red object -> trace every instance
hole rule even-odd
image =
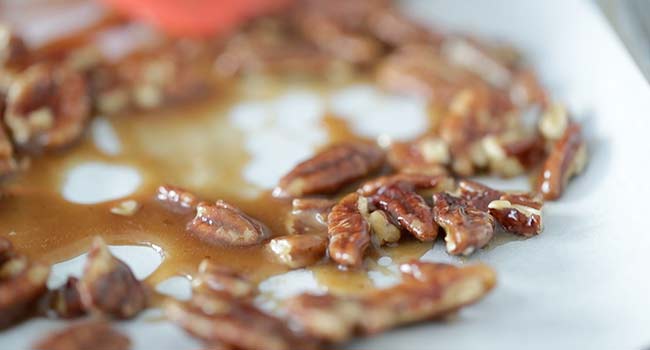
[[[277,10],[292,2],[292,0],[101,0],[106,4],[119,12],[131,17],[148,22],[162,29],[169,34],[183,36],[208,36],[226,32],[253,16],[260,15]]]

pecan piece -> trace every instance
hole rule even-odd
[[[349,339],[357,332],[364,334],[374,334],[395,327],[409,323],[441,317],[466,305],[476,302],[491,290],[495,283],[495,272],[485,265],[475,265],[461,268],[450,265],[430,263],[416,261],[399,266],[403,277],[402,283],[389,289],[377,290],[358,297],[344,296],[302,294],[288,299],[286,303],[290,321],[301,327],[303,331],[315,338],[330,342],[340,342]]]
[[[17,77],[11,84],[8,91],[6,110],[4,120],[18,146],[37,149],[41,148],[50,149],[64,146],[77,139],[83,131],[90,114],[90,101],[85,79],[82,74],[64,66],[54,66],[46,64],[37,64],[31,66]]]
[[[382,192],[387,188],[398,187],[406,191],[421,191],[425,190],[439,192],[450,190],[454,187],[454,179],[445,175],[429,175],[405,173],[399,173],[392,175],[382,176],[366,182],[360,188],[358,192],[365,196],[372,196]]]
[[[351,193],[342,198],[332,209],[328,217],[328,232],[329,240],[328,249],[330,258],[337,263],[343,266],[350,267],[359,267],[362,263],[365,251],[370,243],[369,225],[362,213],[367,213],[367,199],[356,193]]]
[[[248,298],[254,295],[255,287],[251,281],[231,269],[227,267],[215,264],[208,259],[204,259],[199,265],[198,269],[198,273],[192,280],[192,289],[195,293],[214,294],[226,293],[237,298]]]
[[[400,229],[392,223],[388,215],[382,210],[375,210],[369,215],[368,219],[372,232],[372,237],[373,243],[379,246],[399,241],[401,234]]]
[[[553,147],[548,157],[545,161],[541,172],[537,180],[537,187],[539,191],[543,195],[544,199],[551,200],[559,198],[567,185],[571,177],[575,176],[582,172],[587,163],[587,154],[586,143],[582,136],[580,126],[575,123],[571,123],[566,129],[562,137],[553,144]]]
[[[5,328],[23,319],[28,316],[34,311],[38,299],[45,294],[47,290],[46,285],[50,270],[48,266],[35,262],[31,262],[25,257],[14,252],[10,244],[2,243],[6,250],[3,254],[0,250],[0,257],[5,260],[0,266],[0,329]]]
[[[147,291],[140,281],[136,279],[128,265],[113,256],[104,241],[99,237],[94,240],[89,251],[82,278],[79,285],[82,304],[86,310],[103,314],[120,319],[129,319],[147,307]]]
[[[0,67],[5,66],[12,66],[24,63],[28,58],[28,51],[27,47],[22,39],[14,34],[10,28],[5,25],[0,24]]]
[[[448,144],[443,140],[437,137],[429,135],[426,135],[410,142],[394,142],[390,147],[387,156],[388,163],[394,168],[403,173],[411,173],[431,175],[441,175],[447,172],[445,167],[451,160],[450,150]]]
[[[311,349],[315,348],[315,342],[294,334],[283,321],[261,311],[251,303],[224,294],[219,296],[212,296],[198,295],[193,297],[191,301],[184,303],[176,301],[168,301],[164,307],[167,318],[178,324],[189,333],[209,343],[226,344],[242,350],[254,350],[261,349],[276,350]]]
[[[512,132],[508,132],[498,135],[493,135],[483,138],[482,142],[482,146],[488,161],[491,173],[503,177],[512,177],[523,174],[526,170],[537,166],[543,159],[545,151],[544,140],[536,133],[531,134],[521,131],[516,131]]]
[[[302,235],[289,235],[277,237],[271,240],[268,244],[269,249],[281,263],[293,269],[313,265],[322,259],[326,254],[328,243],[327,237],[309,234]]]
[[[481,248],[487,244],[494,235],[495,223],[493,218],[485,211],[476,208],[463,199],[452,196],[446,193],[437,193],[433,195],[433,215],[436,222],[445,230],[446,234],[445,238],[447,250],[450,254],[457,255],[469,255],[477,249]]]
[[[314,234],[326,236],[327,228],[327,217],[332,207],[337,203],[333,200],[321,198],[296,198],[292,200],[292,209],[287,218],[286,223],[287,231],[292,234]]]
[[[36,350],[84,350],[88,349],[101,350],[127,350],[131,348],[131,342],[128,337],[114,329],[109,323],[102,321],[89,321],[87,322],[74,324],[60,331],[54,332],[37,342],[32,348]]]
[[[169,210],[179,213],[190,213],[194,210],[198,202],[197,197],[192,193],[182,188],[168,185],[163,185],[158,187],[156,196],[156,200]]]
[[[416,193],[411,191],[406,191],[397,187],[391,187],[370,198],[372,203],[386,212],[394,222],[399,223],[401,227],[409,232],[420,241],[433,241],[437,237],[438,227],[434,221],[431,209],[422,197]]]
[[[208,244],[215,245],[248,246],[257,244],[269,236],[269,230],[260,222],[250,217],[237,208],[221,200],[213,203],[201,202],[196,206],[196,214],[193,220],[188,223],[187,230],[196,236],[201,240]]]
[[[375,146],[362,143],[343,143],[328,147],[311,158],[299,164],[279,181],[278,186],[273,190],[273,195],[277,197],[299,197],[312,194],[322,194],[335,192],[344,186],[367,175],[376,170],[382,165],[384,158],[382,150]]]
[[[489,212],[507,231],[527,237],[530,237],[538,234],[543,230],[541,211],[543,204],[541,198],[525,194],[517,194],[507,193],[502,195],[496,200],[490,202],[488,206]]]

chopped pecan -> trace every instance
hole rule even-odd
[[[75,277],[69,277],[64,285],[54,290],[49,291],[48,294],[45,298],[43,307],[45,308],[44,313],[51,313],[57,317],[67,319],[79,317],[86,313],[83,306],[79,289],[79,280]]]
[[[327,217],[332,207],[337,203],[333,200],[321,198],[296,198],[292,200],[292,209],[287,218],[286,223],[287,231],[292,234],[314,234],[326,236],[327,230]]]
[[[94,240],[89,251],[82,278],[79,284],[79,289],[83,306],[86,310],[103,314],[120,319],[125,319],[133,317],[147,306],[147,291],[140,281],[136,279],[128,265],[113,256],[104,241],[99,237]]]
[[[533,236],[538,234],[543,230],[541,212],[543,204],[541,198],[523,193],[520,194],[510,193],[500,195],[499,199],[491,201],[488,206],[489,212],[507,231],[527,237]]]
[[[60,331],[54,332],[37,342],[32,348],[36,350],[84,350],[88,349],[101,350],[127,350],[131,348],[131,341],[127,336],[116,330],[108,323],[103,321],[89,321],[86,322],[74,324]]]
[[[365,251],[370,243],[369,225],[363,214],[367,211],[367,199],[356,193],[351,193],[340,200],[332,209],[328,217],[328,230],[329,242],[328,249],[330,258],[337,263],[343,266],[350,267],[359,267],[362,263]]]
[[[229,345],[241,350],[251,350],[264,349],[273,350],[314,349],[316,344],[310,340],[293,333],[283,321],[261,311],[251,303],[225,294],[217,296],[198,295],[193,297],[191,301],[184,303],[176,301],[168,301],[165,305],[165,313],[170,320],[178,324],[191,334],[209,343],[213,343]]]
[[[454,179],[445,175],[430,175],[402,173],[392,175],[382,176],[366,182],[360,187],[359,192],[365,196],[372,196],[382,192],[387,188],[398,187],[406,191],[418,191],[429,190],[439,192],[450,190],[454,187]]]
[[[273,239],[268,243],[268,247],[280,262],[291,268],[299,268],[312,265],[321,260],[326,254],[328,243],[327,237],[313,234],[304,234],[302,235],[289,235],[277,237]]]
[[[445,239],[447,250],[450,254],[459,255],[469,255],[477,249],[481,248],[489,242],[494,234],[495,224],[494,220],[488,213],[473,206],[461,198],[455,197],[445,193],[437,193],[433,195],[433,216],[438,225],[444,229],[446,233]]]
[[[441,317],[466,305],[476,302],[492,289],[495,283],[495,272],[485,265],[477,265],[459,268],[451,265],[420,262],[412,262],[399,266],[403,276],[403,282],[396,286],[388,289],[372,291],[360,297],[304,294],[288,299],[287,306],[290,320],[311,336],[329,342],[339,342],[349,339],[357,332],[364,334],[374,334],[395,327],[413,322]]]
[[[198,202],[197,197],[192,193],[182,188],[168,185],[163,185],[158,187],[156,198],[158,202],[159,202],[168,209],[178,213],[189,213],[194,211]]]
[[[12,66],[22,64],[28,59],[28,51],[27,47],[22,39],[14,34],[10,28],[4,25],[0,24],[0,67],[5,66]]]
[[[48,266],[35,262],[31,262],[25,257],[14,252],[10,244],[5,240],[0,240],[0,244],[5,251],[0,250],[0,260],[5,260],[0,265],[0,329],[5,328],[27,317],[34,311],[38,299],[47,292],[46,284],[50,270]]]
[[[402,189],[398,187],[389,187],[371,198],[372,203],[386,212],[394,222],[398,223],[401,227],[409,232],[420,241],[433,241],[437,237],[438,227],[434,221],[431,209],[420,195],[414,192]]]
[[[273,194],[277,197],[300,197],[306,195],[331,193],[340,189],[344,186],[367,175],[376,170],[382,165],[384,158],[382,150],[375,146],[362,143],[343,143],[328,147],[311,158],[299,164],[281,179]]]
[[[369,214],[368,221],[372,231],[372,239],[374,243],[379,246],[399,241],[401,234],[400,229],[395,225],[391,221],[387,214],[382,210],[376,210]]]
[[[252,296],[255,291],[255,287],[251,281],[231,269],[227,267],[215,264],[208,259],[204,259],[199,265],[198,274],[192,278],[192,288],[195,293],[202,293],[213,294],[226,293],[237,298],[247,298]]]
[[[17,77],[11,84],[8,91],[6,110],[4,120],[12,135],[14,142],[20,147],[37,149],[42,148],[49,149],[64,146],[77,139],[83,131],[90,114],[90,101],[85,80],[82,74],[64,66],[56,66],[45,64],[36,64],[31,66]]]
[[[575,123],[571,123],[566,129],[563,136],[558,140],[554,142],[553,147],[545,162],[537,180],[537,187],[540,193],[548,200],[553,200],[559,198],[567,185],[570,178],[581,173],[586,165],[587,157],[586,143],[582,136],[580,126]]]
[[[237,208],[221,200],[213,203],[201,202],[196,205],[196,214],[193,220],[187,224],[187,230],[206,243],[213,245],[248,246],[259,243],[269,236],[269,231],[267,227],[260,222],[250,217]]]

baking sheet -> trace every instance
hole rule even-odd
[[[351,344],[351,349],[533,349],[639,349],[650,345],[650,253],[650,235],[646,226],[650,193],[648,160],[650,123],[650,88],[593,3],[583,0],[512,1],[504,0],[480,1],[411,1],[405,3],[406,8],[424,21],[434,20],[449,27],[511,42],[523,50],[555,97],[568,103],[570,109],[583,124],[589,140],[590,162],[585,174],[574,180],[562,200],[545,206],[545,232],[533,239],[512,241],[474,255],[468,261],[483,261],[493,266],[498,272],[498,286],[485,300],[464,310],[455,319],[440,323],[428,323],[405,328]],[[197,349],[201,346],[173,325],[156,321],[156,311],[149,311],[136,320],[119,323],[118,327],[128,333],[134,341],[134,349]],[[49,330],[62,328],[62,323],[49,320],[34,320],[0,334],[0,349],[28,349],[32,342]],[[133,266],[139,276],[146,276],[159,262],[159,255],[146,248],[114,247],[114,251]],[[273,289],[289,280],[288,286],[297,290],[314,287],[307,276],[299,272],[267,284],[266,288]],[[83,257],[56,267],[52,283],[56,284],[68,273],[78,274]],[[438,244],[424,258],[429,260],[465,263],[444,253],[442,245]],[[166,289],[183,296],[187,286],[181,281],[171,281]]]

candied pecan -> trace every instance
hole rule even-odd
[[[390,187],[371,198],[372,203],[386,212],[394,222],[399,223],[401,227],[409,232],[420,241],[433,241],[437,237],[438,227],[434,221],[431,209],[420,195],[414,192],[401,189],[398,187]]]
[[[35,262],[31,262],[24,256],[15,253],[9,244],[5,240],[3,244],[5,253],[0,252],[0,256],[4,261],[0,266],[0,329],[8,327],[14,323],[23,319],[28,316],[33,312],[39,298],[47,292],[46,284],[50,270],[48,266]]]
[[[49,149],[64,146],[77,139],[83,131],[90,114],[90,102],[85,80],[82,74],[64,66],[56,66],[45,64],[37,64],[31,66],[17,77],[11,84],[8,91],[6,110],[4,120],[12,135],[14,141],[18,146],[28,148],[42,148]]]
[[[368,221],[372,231],[372,239],[374,243],[379,246],[400,241],[401,233],[398,227],[393,224],[387,214],[382,210],[376,210],[369,214]]]
[[[268,247],[280,262],[289,267],[294,269],[312,265],[316,263],[323,258],[326,254],[328,243],[327,237],[311,234],[304,234],[300,235],[289,235],[277,237],[273,239],[268,243]]]
[[[269,236],[269,231],[267,227],[260,222],[250,217],[237,208],[221,200],[213,203],[201,202],[197,204],[195,217],[187,225],[187,230],[206,243],[213,245],[248,246],[257,244]]]
[[[543,204],[541,198],[523,193],[507,193],[501,195],[499,199],[491,201],[488,206],[489,212],[507,231],[527,237],[533,236],[538,234],[543,230],[541,212]]]
[[[192,278],[192,288],[195,293],[205,293],[209,294],[220,293],[227,293],[232,296],[238,298],[247,298],[252,296],[255,292],[255,288],[252,282],[245,277],[225,266],[218,265],[205,258],[199,265],[198,274]]]
[[[75,318],[84,315],[86,312],[82,303],[79,288],[79,279],[70,276],[62,286],[54,290],[49,291],[44,300],[43,312],[53,314],[57,317],[66,319]]]
[[[79,290],[83,306],[86,310],[108,315],[120,319],[125,319],[133,317],[147,306],[147,291],[140,281],[136,279],[128,265],[113,256],[105,243],[101,238],[97,237],[94,241],[89,251],[82,278],[79,284]]]
[[[553,148],[545,161],[537,180],[537,188],[546,200],[553,200],[559,198],[567,185],[570,178],[580,173],[586,165],[587,157],[586,143],[582,136],[580,126],[575,123],[571,123],[566,129],[563,136],[553,144]]]
[[[447,172],[445,166],[451,161],[449,148],[446,142],[438,137],[431,135],[426,135],[410,142],[394,142],[390,147],[387,156],[388,163],[394,168],[401,172],[434,175],[444,174]]]
[[[321,13],[304,13],[297,17],[297,26],[305,38],[312,42],[321,50],[335,57],[354,64],[367,64],[372,62],[379,58],[382,52],[381,43],[372,37],[363,33],[347,30],[339,23],[335,19],[329,18]]]
[[[272,193],[277,197],[300,197],[306,195],[331,193],[340,189],[344,186],[367,175],[376,170],[382,165],[384,158],[382,150],[375,146],[362,143],[343,143],[328,147],[311,158],[299,164],[279,181],[278,185]]]
[[[283,321],[261,311],[251,303],[224,294],[211,296],[201,295],[194,296],[191,301],[184,303],[176,301],[168,301],[164,307],[167,318],[178,324],[191,334],[209,343],[226,344],[242,350],[251,350],[264,349],[273,350],[314,349],[316,344],[312,341],[293,333]]]
[[[376,37],[383,42],[395,47],[413,43],[429,43],[437,46],[441,40],[441,35],[438,33],[434,33],[408,18],[393,6],[381,6],[371,11],[367,19],[368,30]]]
[[[337,203],[333,200],[321,198],[296,198],[292,200],[292,209],[287,218],[286,223],[287,231],[292,234],[309,234],[326,235],[327,231],[327,217],[332,207]]]
[[[156,196],[156,200],[162,204],[166,208],[178,213],[189,213],[195,210],[198,200],[194,194],[182,188],[168,185],[163,185],[158,187]]]
[[[535,104],[543,106],[548,105],[549,97],[539,81],[533,70],[529,69],[518,69],[514,74],[510,88],[510,98],[513,103],[519,107],[532,105]]]
[[[379,193],[388,188],[395,187],[408,191],[414,191],[431,190],[436,192],[440,192],[453,189],[454,181],[451,177],[444,175],[429,175],[405,173],[398,173],[398,174],[383,176],[365,182],[360,188],[358,192],[365,196],[372,196]]]
[[[493,218],[486,212],[471,205],[466,201],[461,198],[455,197],[445,193],[437,193],[433,195],[433,215],[436,223],[445,230],[446,234],[445,238],[447,250],[450,254],[459,255],[469,255],[478,249],[484,246],[490,241],[494,234],[495,223]]]
[[[548,106],[543,112],[538,124],[539,131],[545,139],[554,141],[563,137],[570,122],[567,110],[562,104],[554,103]]]
[[[28,58],[28,51],[27,47],[22,39],[14,34],[10,29],[10,28],[5,25],[0,24],[0,67],[5,66],[12,66],[25,63]]]
[[[330,294],[318,295],[305,293],[289,298],[286,302],[286,306],[289,316],[289,320],[300,326],[301,330],[312,337],[333,343],[343,342],[351,338],[357,330],[359,322],[365,315],[367,310],[363,309],[362,304],[359,300]]]
[[[319,295],[303,294],[288,299],[286,303],[290,321],[297,325],[306,333],[315,338],[330,342],[341,342],[350,338],[357,332],[364,334],[374,334],[395,327],[413,322],[441,317],[466,305],[476,302],[492,289],[495,283],[495,272],[485,265],[475,265],[461,268],[450,265],[430,263],[416,261],[399,266],[403,277],[403,282],[389,289],[376,290],[358,297],[352,296]]]
[[[400,265],[403,279],[402,283],[392,288],[377,291],[367,296],[363,302],[363,309],[368,311],[361,320],[360,329],[367,334],[375,334],[397,326],[419,321],[440,317],[477,301],[487,294],[493,287],[496,281],[495,272],[488,266],[479,264],[461,267],[445,264],[416,261]]]
[[[359,267],[362,263],[365,251],[370,243],[369,225],[363,214],[367,211],[367,199],[356,193],[351,193],[342,198],[332,209],[328,217],[328,233],[329,239],[328,250],[330,258],[337,263],[343,266],[350,267]]]
[[[465,179],[458,182],[459,195],[470,205],[482,211],[487,211],[489,203],[498,199],[504,193],[477,182]]]
[[[536,133],[527,133],[523,131],[521,132],[508,132],[498,135],[489,136],[483,139],[482,144],[489,163],[490,170],[493,174],[508,177],[519,175],[525,171],[538,166],[543,159],[545,151],[544,141],[540,135]]]
[[[32,348],[36,350],[85,350],[89,349],[98,350],[127,350],[131,348],[131,341],[127,336],[116,330],[108,323],[104,321],[89,321],[81,323],[73,324],[62,330],[51,333],[44,338],[38,341]]]

